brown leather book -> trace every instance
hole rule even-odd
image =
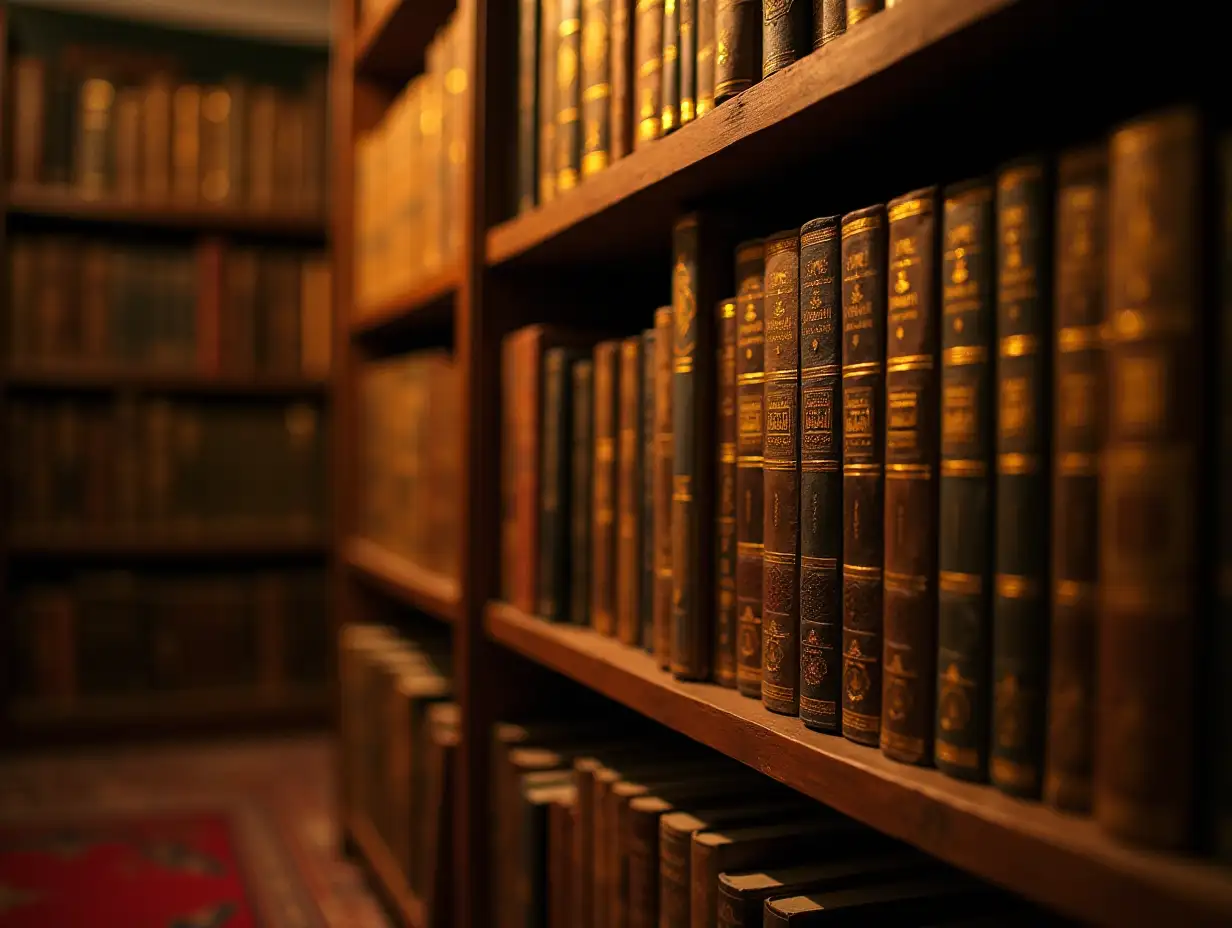
[[[737,468],[736,355],[737,327],[735,297],[719,301],[717,308],[717,323],[719,330],[718,358],[717,449],[715,509],[716,541],[716,627],[714,636],[715,654],[713,660],[715,682],[732,689],[736,684],[737,640],[736,561],[736,472]]]
[[[662,135],[664,0],[638,0],[635,13],[634,37],[636,72],[633,102],[636,126],[633,148],[639,149]]]
[[[662,35],[661,78],[661,134],[666,135],[679,127],[680,123],[681,77],[680,54],[680,0],[664,0],[663,9],[664,19]]]
[[[47,69],[43,59],[35,56],[19,55],[14,57],[11,67],[13,118],[13,156],[12,178],[15,184],[34,185],[43,181],[43,145],[46,129],[47,99]]]
[[[611,64],[611,24],[612,0],[582,0],[581,77],[581,147],[580,176],[585,179],[606,168],[610,158],[611,106],[612,101]]]
[[[643,503],[641,462],[642,458],[642,340],[640,335],[624,339],[620,344],[619,373],[617,479],[616,505],[617,518],[615,584],[615,613],[617,637],[625,644],[638,645],[641,639],[642,528],[641,523]]]
[[[716,0],[694,0],[697,9],[696,92],[696,118],[699,118],[714,108],[716,21]]]
[[[772,711],[792,715],[798,713],[799,643],[799,356],[799,233],[794,229],[768,237],[765,243],[765,368],[763,464],[764,472],[764,544],[763,563],[762,702]]]
[[[555,797],[548,811],[548,844],[547,863],[548,895],[547,928],[569,928],[573,923],[573,895],[576,879],[573,869],[573,849],[577,799],[575,787]]]
[[[199,198],[200,184],[200,141],[201,87],[196,85],[186,84],[176,88],[172,100],[172,190],[174,198],[181,203],[195,204]]]
[[[539,12],[540,30],[539,34],[537,122],[538,132],[537,168],[538,172],[538,204],[547,203],[555,197],[556,190],[558,90],[557,81],[557,70],[559,54],[559,4],[562,0],[541,0]]]
[[[97,198],[109,191],[112,181],[112,159],[111,155],[114,121],[115,85],[100,75],[86,76],[81,86],[77,112],[76,165],[75,176],[78,192],[86,198]]]
[[[540,68],[540,0],[518,0],[517,101],[515,211],[521,213],[533,210],[539,199],[539,186],[540,166],[538,106],[542,89],[539,85]]]
[[[845,32],[847,15],[846,0],[813,0],[813,50],[819,48]]]
[[[615,519],[617,500],[617,477],[619,470],[617,440],[619,413],[619,357],[621,344],[619,340],[609,340],[596,345],[594,352],[594,445],[592,486],[593,516],[591,554],[591,626],[600,633],[609,636],[616,636],[616,554],[617,530]]]
[[[676,0],[679,19],[679,127],[692,121],[696,117],[698,12],[699,0]]]
[[[881,749],[889,757],[906,763],[927,764],[932,761],[936,651],[936,581],[938,522],[937,472],[938,456],[938,352],[936,187],[909,193],[888,203],[888,313],[886,363],[886,446],[883,687]]]
[[[1192,840],[1196,704],[1192,681],[1195,677],[1199,506],[1205,502],[1200,481],[1203,335],[1200,284],[1202,118],[1192,109],[1177,108],[1155,113],[1118,129],[1112,136],[1109,164],[1109,275],[1104,325],[1109,393],[1100,485],[1099,610],[1094,811],[1099,825],[1119,838],[1157,848],[1183,848]]]
[[[673,466],[672,357],[674,336],[671,306],[658,309],[655,314],[655,393],[654,397],[655,469],[652,475],[654,499],[655,589],[653,604],[654,656],[660,669],[669,670],[671,661],[672,559],[672,470]]]
[[[634,89],[636,67],[634,32],[635,0],[610,0],[610,48],[609,77],[611,88],[608,137],[609,161],[614,161],[627,155],[633,150],[633,133],[634,125],[633,108],[635,104]]]
[[[126,87],[118,90],[114,109],[114,175],[116,196],[122,200],[131,201],[138,199],[141,193],[142,173],[142,129],[141,122],[143,99],[143,90],[137,87]]]
[[[788,66],[808,54],[812,47],[812,8],[810,4],[794,0],[762,0],[763,29],[762,34],[762,78],[766,78]]]
[[[556,64],[556,180],[555,188],[558,195],[571,189],[578,183],[582,148],[582,87],[583,49],[582,45],[581,0],[557,0],[559,7],[559,27]]]
[[[201,199],[208,203],[220,203],[230,199],[233,185],[232,174],[235,167],[231,162],[232,151],[231,134],[236,123],[234,106],[229,88],[221,86],[209,86],[202,89],[201,106],[200,153]]]
[[[762,58],[762,28],[761,3],[756,0],[717,0],[716,21],[715,104],[720,104],[753,85],[760,79]]]
[[[278,92],[273,86],[253,86],[248,97],[249,104],[245,137],[247,141],[247,203],[259,209],[269,209],[275,204],[276,173],[276,137],[278,113]]]

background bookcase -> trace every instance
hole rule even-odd
[[[508,332],[533,322],[564,322],[631,334],[649,323],[649,308],[667,303],[671,223],[688,209],[713,205],[740,212],[749,229],[769,230],[802,221],[796,201],[840,184],[868,202],[939,178],[959,178],[1008,155],[1098,130],[1187,88],[1209,87],[1211,59],[1191,22],[1160,22],[1149,53],[1163,57],[1149,69],[1127,69],[1124,57],[1144,20],[1108,3],[1043,0],[907,0],[677,132],[633,153],[545,205],[513,218],[516,3],[460,0],[469,26],[469,111],[463,246],[459,262],[359,321],[353,319],[354,138],[375,123],[398,88],[421,69],[426,45],[454,7],[446,0],[394,0],[382,15],[358,28],[353,0],[335,3],[333,228],[336,250],[338,375],[334,383],[337,495],[337,612],[342,622],[369,619],[374,596],[393,599],[452,627],[456,695],[463,715],[455,787],[455,925],[483,925],[489,922],[488,874],[490,733],[493,722],[580,686],[623,704],[884,832],[1067,916],[1099,924],[1145,924],[1164,919],[1212,925],[1232,919],[1232,879],[1215,864],[1134,850],[1105,837],[1092,823],[947,778],[936,770],[903,766],[840,738],[814,733],[716,685],[676,682],[656,669],[653,658],[581,628],[544,623],[499,602],[500,474],[500,343]],[[356,372],[375,348],[395,342],[405,349],[449,344],[462,374],[461,580],[455,585],[414,568],[356,536]],[[350,819],[347,838],[409,925],[420,911],[367,822]]]

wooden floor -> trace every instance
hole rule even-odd
[[[333,743],[322,735],[265,740],[87,749],[0,757],[0,819],[45,810],[138,808],[230,800],[259,805],[277,825],[308,892],[320,908],[327,924],[341,928],[385,928],[389,924],[374,897],[369,892],[358,868],[340,857],[339,824],[333,810]]]

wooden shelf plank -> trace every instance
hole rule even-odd
[[[874,749],[806,729],[798,719],[771,714],[757,701],[712,684],[681,683],[659,670],[651,656],[581,627],[548,623],[501,603],[489,603],[484,616],[489,637],[513,650],[884,832],[979,876],[1083,921],[1121,926],[1154,924],[1227,925],[1232,921],[1232,873],[1211,864],[1135,850],[1110,840],[1090,821],[1060,814],[1038,804],[1011,799],[990,786],[962,783],[933,770],[896,764]]]
[[[123,389],[154,392],[205,395],[229,395],[249,397],[290,396],[328,397],[328,380],[291,375],[259,375],[209,374],[179,370],[145,370],[105,366],[94,366],[83,362],[46,364],[13,369],[3,374],[6,385],[12,390],[37,391],[84,391],[99,392]]]
[[[423,64],[427,46],[456,6],[454,0],[393,0],[381,14],[370,22],[360,24],[355,42],[354,65],[357,74],[389,81],[403,82],[423,70]]]
[[[71,531],[39,532],[15,531],[8,540],[9,555],[30,558],[61,558],[84,557],[126,558],[232,557],[324,555],[328,549],[328,539],[321,533],[296,534],[264,531],[168,532],[90,528]]]
[[[454,305],[454,298],[461,283],[461,266],[453,263],[419,282],[407,290],[367,307],[357,307],[351,322],[352,334],[361,337],[411,324],[429,324],[441,322],[451,317]]]
[[[70,188],[15,186],[8,191],[7,211],[11,214],[87,222],[134,225],[146,227],[312,239],[324,239],[328,222],[323,214],[283,208],[259,211],[250,207],[162,204],[123,201],[113,198],[86,199]]]
[[[345,545],[344,558],[347,564],[368,582],[400,601],[445,622],[452,623],[456,620],[461,607],[461,593],[457,581],[418,566],[381,545],[368,539],[353,538]]]
[[[422,903],[412,895],[399,866],[378,832],[366,816],[352,811],[347,818],[347,832],[366,869],[376,885],[386,905],[404,928],[422,928],[424,923]]]

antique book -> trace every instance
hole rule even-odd
[[[537,101],[537,116],[538,136],[536,158],[538,177],[538,204],[547,203],[555,197],[557,188],[556,177],[558,154],[557,132],[558,98],[557,68],[560,49],[560,4],[564,0],[539,0],[539,35]],[[571,61],[576,67],[576,55]]]
[[[763,323],[764,243],[757,240],[741,243],[736,249],[737,321],[736,391],[737,395],[736,539],[737,546],[736,591],[738,618],[737,687],[743,695],[761,699],[761,676],[763,533],[763,469],[764,337]]]
[[[884,0],[846,0],[846,28],[849,29],[883,9],[885,5]]]
[[[1086,812],[1091,806],[1093,767],[1097,558],[1098,550],[1098,457],[1101,452],[1106,389],[1100,328],[1104,313],[1107,248],[1107,147],[1102,144],[1064,151],[1058,160],[1055,247],[1052,495],[1051,627],[1047,733],[1045,751],[1044,800],[1063,810]]]
[[[1048,168],[1041,159],[1028,159],[1002,168],[997,179],[997,333],[999,344],[997,378],[999,400],[997,421],[996,574],[993,607],[991,754],[990,780],[1003,790],[1019,797],[1038,798],[1042,787],[1045,706],[1048,664],[1048,493],[1049,431],[1046,426],[1051,383],[1049,370],[1051,229],[1051,190]]]
[[[638,149],[662,135],[662,112],[664,32],[665,17],[663,0],[638,0],[635,13],[634,35],[636,74],[634,85],[634,98],[636,130],[633,148]]]
[[[576,820],[576,787],[554,798],[548,814],[548,910],[546,924],[549,928],[568,928],[572,923],[574,901],[573,892],[576,883],[573,871],[573,831]]]
[[[556,114],[556,175],[555,192],[559,194],[572,189],[578,183],[582,148],[582,124],[581,120],[583,52],[581,31],[582,0],[556,0],[559,6],[557,50],[555,74],[556,80],[555,108]]]
[[[142,149],[141,153],[142,175],[142,193],[150,202],[164,202],[171,193],[171,99],[172,91],[169,75],[157,72],[145,85],[142,103]],[[251,172],[253,159],[251,149],[247,159]]]
[[[78,192],[86,198],[97,198],[107,191],[113,179],[112,141],[114,133],[114,106],[116,91],[114,84],[98,74],[85,77],[81,85],[77,111],[77,135],[75,141],[75,179]]]
[[[697,20],[699,0],[677,0],[679,22],[679,125],[682,126],[692,121],[696,115],[697,71]]]
[[[172,194],[177,201],[190,204],[198,201],[200,181],[200,128],[201,88],[197,85],[182,84],[175,89],[172,100]]]
[[[636,64],[634,33],[635,0],[610,0],[609,80],[612,88],[609,115],[608,146],[610,162],[623,157],[633,151],[633,118],[635,71]]]
[[[792,715],[798,712],[799,562],[799,334],[798,316],[799,236],[795,229],[769,236],[765,241],[764,310],[765,346],[764,434],[763,447],[764,493],[762,667],[762,702],[772,711]]]
[[[609,636],[616,635],[615,613],[616,591],[616,534],[615,514],[618,466],[617,434],[619,410],[619,340],[609,340],[597,344],[594,351],[593,393],[594,397],[593,432],[594,437],[592,495],[591,592],[591,626],[600,633]]]
[[[592,359],[585,359],[574,363],[572,370],[572,425],[570,531],[572,554],[570,561],[570,602],[569,619],[573,624],[590,625],[591,538],[594,446],[593,423],[594,408],[593,375],[594,367]]]
[[[762,45],[761,4],[756,0],[716,0],[715,105],[720,104],[756,83],[761,77]]]
[[[664,0],[663,11],[662,51],[660,72],[661,76],[661,133],[666,134],[678,128],[681,95],[680,88],[681,69],[680,64],[680,0]]]
[[[610,18],[613,0],[582,0],[581,77],[581,177],[588,177],[606,168],[609,162],[612,86],[610,78],[611,50]]]
[[[992,466],[994,303],[994,265],[993,184],[990,178],[978,178],[944,188],[941,230],[941,428],[939,497],[937,714],[934,759],[938,768],[960,779],[983,780],[986,776],[989,690],[988,670],[991,635],[992,525],[993,470]]]
[[[1109,396],[1100,484],[1099,603],[1094,811],[1098,824],[1118,838],[1157,848],[1179,849],[1189,844],[1192,834],[1195,726],[1197,718],[1193,680],[1196,656],[1197,571],[1202,370],[1202,342],[1200,272],[1202,119],[1193,109],[1177,108],[1150,114],[1113,132],[1109,160],[1108,289],[1104,327]]]
[[[888,307],[886,364],[886,441],[883,655],[883,689],[881,748],[887,756],[906,763],[927,764],[932,761],[936,652],[937,479],[938,325],[936,286],[937,243],[935,214],[937,190],[931,187],[906,194],[888,203]]]
[[[813,49],[815,50],[845,32],[847,19],[847,0],[813,0]]]
[[[736,355],[737,327],[735,298],[720,300],[717,309],[718,344],[717,353],[717,451],[715,489],[715,541],[716,545],[715,592],[716,621],[713,663],[715,682],[730,689],[736,686],[737,640],[736,560],[736,472],[737,468]]]
[[[241,85],[233,83],[229,86],[209,86],[203,88],[201,104],[200,153],[201,197],[203,201],[215,203],[232,200],[243,165],[234,158],[235,152],[232,136],[241,126],[237,114],[243,102]],[[241,97],[236,100],[233,90]]]
[[[13,110],[12,179],[15,184],[34,185],[43,182],[44,140],[47,127],[47,105],[48,71],[46,62],[41,58],[30,55],[15,55],[10,69],[11,95]]]
[[[642,335],[629,336],[620,343],[618,416],[617,485],[615,497],[617,517],[615,583],[614,599],[617,637],[625,644],[638,645],[641,640],[642,518],[644,499],[642,488],[642,430],[643,404]]]
[[[800,643],[799,709],[802,720],[811,728],[837,733],[841,731],[840,709],[842,636],[842,600],[840,574],[843,535],[841,454],[838,425],[841,417],[840,328],[837,317],[841,295],[840,266],[841,256],[840,215],[808,221],[800,230],[800,404],[799,411],[800,459],[800,573],[799,577]]]
[[[714,108],[716,21],[716,0],[693,0],[697,10],[696,91],[695,116],[699,118]]]
[[[571,480],[573,448],[572,424],[573,390],[573,367],[581,358],[581,351],[557,346],[545,351],[542,422],[542,469],[540,503],[538,615],[550,621],[565,621],[570,613],[569,584],[572,574]]]
[[[640,588],[640,646],[652,654],[654,650],[654,602],[656,585],[655,560],[655,489],[654,476],[656,463],[655,396],[658,358],[657,353],[658,332],[652,327],[642,332],[641,447],[640,451],[641,471],[641,553],[642,558]]]
[[[762,32],[762,79],[766,78],[805,56],[812,49],[812,4],[799,0],[762,0],[763,27]]]
[[[882,599],[884,463],[884,375],[886,308],[886,211],[880,203],[846,215],[842,221],[843,313],[842,375],[843,448],[843,639],[842,728],[844,736],[859,743],[876,746],[880,739],[882,683],[881,669],[883,604]]]
[[[516,886],[519,891],[514,898],[516,924],[521,928],[547,925],[549,900],[552,889],[549,879],[548,842],[549,818],[552,807],[559,802],[575,801],[576,789],[570,782],[523,788],[522,802],[525,807],[520,838],[520,851],[516,858],[516,864],[519,870]]]
[[[816,926],[863,924],[921,924],[922,920],[942,918],[947,919],[1001,911],[1006,905],[994,890],[962,874],[944,872],[934,875],[908,876],[865,887],[774,898],[766,900],[763,919],[764,928],[812,928]]]
[[[674,331],[672,306],[659,308],[655,314],[655,368],[654,415],[655,467],[651,476],[654,496],[653,526],[655,554],[655,584],[653,606],[653,653],[660,668],[667,671],[671,663],[671,628],[673,579],[672,562],[672,485],[674,444],[672,411]]]
[[[518,0],[518,35],[517,140],[517,161],[516,210],[520,213],[534,208],[539,199],[539,124],[538,120],[540,61],[540,0]]]

